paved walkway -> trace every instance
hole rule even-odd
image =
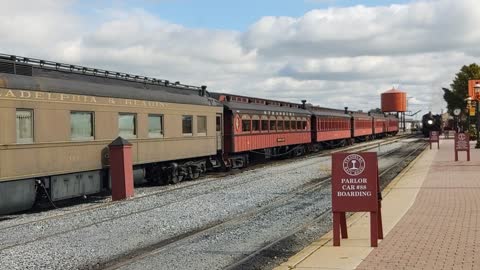
[[[471,162],[461,161],[454,163],[453,140],[441,140],[440,149],[427,150],[418,158],[384,190],[382,209],[385,239],[379,243],[379,247],[374,249],[369,246],[369,215],[364,213],[356,213],[347,221],[350,239],[342,239],[340,247],[332,247],[332,232],[327,234],[277,268],[278,270],[293,269],[439,269],[480,269],[480,150],[472,149]],[[466,155],[464,151],[460,155],[460,160],[466,160]]]

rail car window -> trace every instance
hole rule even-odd
[[[285,130],[290,130],[290,121],[288,120],[287,121],[286,120],[284,124],[285,126]]]
[[[297,127],[296,125],[297,129],[298,130],[302,130],[302,121],[297,121]]]
[[[221,120],[221,116],[217,115],[216,118],[216,130],[217,132],[221,132],[222,131]]]
[[[302,121],[302,129],[305,130],[307,129],[307,121]]]
[[[291,124],[290,125],[292,130],[296,130],[296,121],[291,121]]]
[[[202,135],[206,135],[207,133],[207,117],[205,116],[197,116],[197,134]]]
[[[276,130],[276,120],[270,120],[270,132],[275,132]]]
[[[94,112],[88,112],[72,111],[70,114],[70,122],[71,140],[94,140]]]
[[[148,134],[150,138],[155,138],[162,137],[163,135],[163,123],[164,123],[163,119],[163,115],[154,115],[150,114],[149,116],[148,114],[148,121],[149,127]]]
[[[193,131],[193,116],[189,115],[183,115],[182,118],[182,133],[185,135],[192,135]]]
[[[268,131],[269,129],[269,121],[267,120],[261,120],[261,127],[262,131]]]
[[[250,132],[251,130],[251,120],[242,120],[242,132]]]
[[[252,120],[252,130],[255,131],[260,131],[260,120]]]
[[[119,132],[119,136],[121,136],[125,138],[135,138],[136,136],[136,114],[122,113],[120,114],[119,115],[118,122]]]
[[[17,109],[16,112],[16,135],[17,143],[33,143],[33,135],[34,125],[33,110],[25,109]]]
[[[284,121],[280,120],[278,121],[277,122],[277,130],[284,130]]]

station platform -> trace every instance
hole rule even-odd
[[[467,163],[466,152],[460,152],[458,162],[454,162],[454,140],[441,140],[439,151],[436,144],[432,144],[432,150],[428,148],[384,189],[382,205],[384,240],[380,240],[378,248],[370,247],[370,223],[369,213],[354,213],[347,221],[349,239],[341,239],[341,247],[333,247],[333,236],[331,231],[275,269],[277,270],[298,269],[359,269],[363,270],[370,269],[480,269],[480,149],[474,149],[475,142],[471,142],[471,161]]]

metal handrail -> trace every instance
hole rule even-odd
[[[8,60],[20,64],[26,64],[40,68],[49,70],[53,70],[70,73],[106,78],[148,84],[169,86],[193,90],[205,90],[207,86],[201,86],[201,87],[183,84],[177,81],[173,83],[167,80],[158,79],[144,76],[136,75],[120,72],[106,70],[62,63],[38,59],[0,53],[0,59]]]

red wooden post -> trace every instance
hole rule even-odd
[[[383,227],[381,211],[381,202],[379,199],[378,214],[378,227],[379,225],[378,230],[378,239],[383,239]]]
[[[340,212],[334,212],[333,215],[333,246],[340,246]]]
[[[346,222],[346,213],[344,212],[343,211],[340,215],[340,221],[341,235],[343,239],[347,239],[348,237],[347,227]]]
[[[110,166],[110,173],[112,185],[112,201],[121,200],[134,196],[133,168],[132,157],[132,144],[127,141],[121,137],[117,137],[109,146]]]
[[[370,218],[371,240],[371,247],[377,247],[378,245],[378,236],[379,230],[378,217],[377,212],[370,212]]]

